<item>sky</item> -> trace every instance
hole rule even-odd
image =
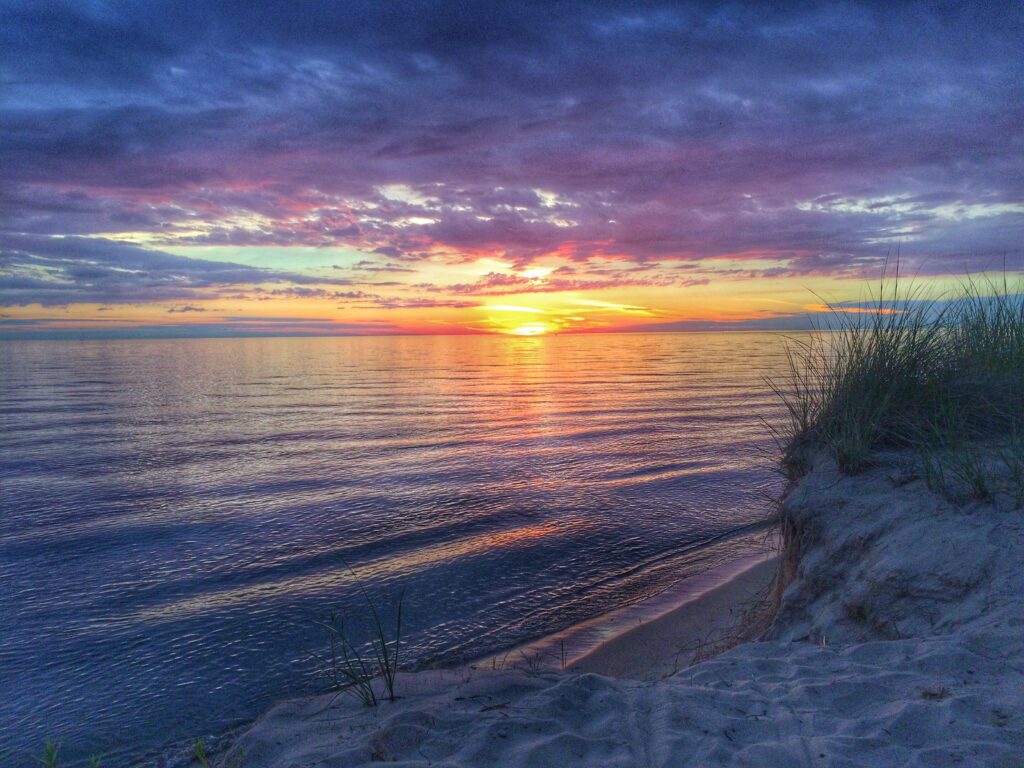
[[[821,311],[823,301],[855,303],[884,270],[898,269],[933,292],[948,291],[967,273],[1024,271],[1024,4],[1014,3],[883,3],[439,2],[0,2],[0,333],[3,337],[585,332],[798,328]]]

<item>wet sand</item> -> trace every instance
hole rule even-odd
[[[754,563],[725,582],[655,619],[638,625],[602,643],[566,667],[571,672],[590,672],[613,677],[640,680],[657,680],[675,673],[688,666],[699,652],[735,632],[751,606],[762,598],[772,581],[777,565],[777,557]]]

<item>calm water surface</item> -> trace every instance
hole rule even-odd
[[[59,738],[69,759],[101,751],[114,766],[196,735],[221,732],[257,715],[274,700],[316,688],[308,653],[323,642],[310,621],[333,610],[360,612],[360,589],[387,608],[404,589],[409,658],[425,662],[474,657],[553,631],[659,592],[681,579],[753,550],[762,537],[749,531],[782,485],[770,468],[771,441],[760,419],[779,412],[761,377],[781,370],[784,338],[769,334],[660,334],[545,337],[450,337],[7,342],[0,352],[0,763],[21,762],[48,737]]]

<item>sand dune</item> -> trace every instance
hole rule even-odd
[[[347,698],[319,697],[283,703],[269,712],[236,742],[227,760],[244,755],[245,767],[358,766],[385,761],[407,766],[860,766],[1024,766],[1024,516],[1008,501],[957,506],[890,468],[844,478],[822,457],[811,474],[794,487],[783,506],[799,546],[800,566],[765,640],[746,643],[659,681],[625,680],[591,673],[537,674],[450,669],[404,676],[399,701],[368,710]],[[630,643],[623,638],[616,653],[625,653]],[[632,645],[642,659],[645,642]]]

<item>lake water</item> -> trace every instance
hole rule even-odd
[[[0,350],[0,762],[21,764],[51,736],[70,760],[98,751],[112,767],[188,738],[224,731],[257,715],[275,700],[316,689],[309,652],[322,649],[323,636],[311,621],[335,610],[365,616],[363,590],[388,615],[400,592],[405,594],[406,659],[427,663],[475,657],[552,632],[660,592],[684,578],[755,550],[763,536],[750,530],[783,485],[771,468],[772,442],[760,418],[775,418],[780,410],[761,377],[782,370],[784,339],[776,334],[730,334],[396,337],[6,342]]]

